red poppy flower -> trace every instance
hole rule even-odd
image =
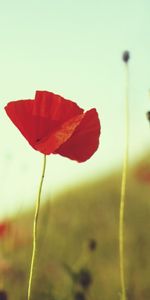
[[[75,103],[51,92],[43,91],[36,91],[35,100],[21,100],[9,102],[5,108],[6,111],[11,120],[20,131],[34,149],[46,155],[53,153],[62,155],[79,162],[83,162],[90,158],[97,149],[99,144],[100,128],[100,124],[96,110],[97,109],[92,109],[86,112]]]
[[[3,238],[7,233],[9,229],[9,223],[7,222],[4,222],[0,223],[0,238]]]
[[[147,165],[145,164],[140,166],[136,169],[135,174],[136,176],[139,181],[146,184],[150,184],[150,166],[148,163]]]

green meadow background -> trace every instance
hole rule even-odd
[[[38,249],[36,255],[36,260],[33,279],[32,299],[60,299],[83,299],[81,298],[75,298],[76,291],[82,291],[85,295],[85,299],[97,300],[120,299],[119,259],[118,230],[121,172],[116,170],[104,177],[98,177],[94,179],[76,186],[73,186],[60,193],[52,203],[49,196],[41,208],[38,230]],[[150,190],[150,178],[148,182],[143,179],[142,167],[146,165],[149,176],[150,177],[150,164],[149,153],[141,158],[137,163],[131,167],[128,173],[125,210],[125,275],[127,291],[127,299],[138,300],[149,300],[150,294],[150,266],[149,261],[150,241],[149,237],[150,227],[150,204],[149,200]],[[33,211],[28,211],[10,219],[10,231],[1,242],[1,248],[3,255],[3,261],[0,266],[1,270],[1,280],[3,277],[3,287],[8,293],[9,299],[14,300],[19,299],[23,300],[27,298],[27,287],[32,246],[32,236],[31,231],[33,219]],[[89,271],[92,279],[91,283],[85,290],[77,279],[75,279],[82,270]],[[95,241],[95,248],[91,249],[90,244]]]

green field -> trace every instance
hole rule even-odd
[[[39,233],[38,238],[38,249],[36,254],[36,258],[33,281],[32,295],[31,300],[68,300],[79,299],[80,293],[84,294],[84,299],[93,300],[113,300],[120,299],[119,258],[118,233],[121,173],[117,171],[112,173],[104,178],[100,177],[94,178],[90,181],[68,189],[59,194],[56,200],[51,203],[51,199],[47,199],[45,203],[41,208],[38,229]],[[125,208],[125,274],[128,300],[150,300],[150,182],[145,182],[136,176],[137,165],[146,164],[150,170],[150,160],[148,155],[143,161],[139,162],[129,170],[127,182],[127,194]],[[32,247],[32,228],[33,212],[29,211],[11,220],[10,229],[10,234],[1,240],[0,272],[1,280],[10,300],[23,300],[27,299],[27,287],[28,281],[30,260]],[[91,279],[90,283],[84,286],[79,278],[83,271],[89,274]],[[95,248],[90,247],[94,240]]]

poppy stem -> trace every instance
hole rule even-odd
[[[32,283],[33,273],[35,258],[37,246],[36,247],[37,241],[37,230],[38,220],[40,205],[41,195],[43,182],[45,174],[46,164],[46,155],[44,155],[43,168],[40,183],[39,188],[38,195],[36,203],[34,219],[33,224],[33,244],[32,253],[30,269],[28,285],[28,298],[26,299],[30,300],[31,293],[31,289]]]
[[[125,142],[124,157],[123,162],[122,177],[121,188],[120,203],[119,222],[119,245],[120,265],[120,271],[121,289],[121,300],[126,300],[126,294],[124,268],[124,208],[125,204],[126,184],[127,176],[128,158],[128,154],[129,134],[129,74],[128,65],[126,62],[125,66],[126,76],[125,84],[126,82],[125,93]]]

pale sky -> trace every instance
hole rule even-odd
[[[121,165],[123,153],[123,144],[124,100],[125,78],[124,65],[121,59],[122,52],[127,49],[131,54],[131,59],[129,63],[130,75],[130,161],[150,146],[150,129],[144,113],[150,108],[149,90],[150,86],[150,24],[149,20],[150,4],[149,0],[134,1],[130,0],[122,1],[79,0],[73,1],[66,0],[3,1],[0,8],[0,68],[1,74],[0,107],[1,122],[0,131],[1,138],[0,157],[0,218],[6,216],[13,212],[19,212],[29,205],[34,206],[41,171],[42,155],[31,148],[24,138],[11,122],[5,113],[4,107],[10,100],[33,99],[36,90],[45,90],[52,91],[76,102],[85,110],[96,106],[101,121],[102,131],[99,149],[91,159],[85,163],[79,164],[61,156],[53,155],[49,156],[44,187],[44,195],[50,193],[53,199],[58,191],[63,188],[99,174],[106,173],[110,169]]]

